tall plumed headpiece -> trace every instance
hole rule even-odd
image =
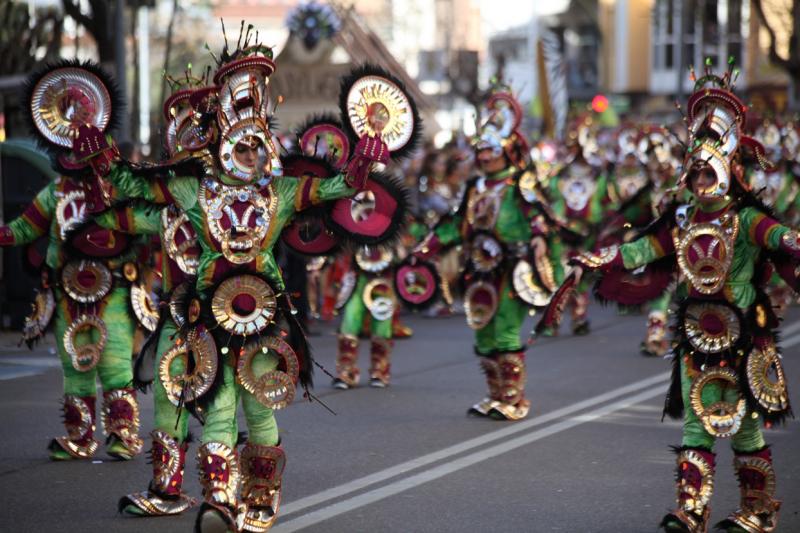
[[[194,118],[193,100],[192,96],[194,92],[208,85],[209,68],[200,76],[193,73],[191,64],[189,64],[182,76],[175,77],[168,75],[164,75],[172,92],[161,107],[166,125],[164,142],[169,156],[174,157],[192,152],[204,147],[206,139],[202,136]]]
[[[759,142],[743,133],[746,116],[747,107],[733,92],[739,72],[734,66],[734,60],[731,56],[728,63],[728,69],[720,76],[712,73],[710,60],[706,60],[705,71],[703,77],[697,78],[694,69],[690,69],[690,77],[695,83],[694,91],[688,100],[685,121],[688,126],[688,142],[681,183],[686,184],[688,178],[691,173],[705,167],[712,168],[716,177],[715,183],[703,190],[697,192],[700,196],[708,198],[722,198],[730,191],[732,177],[738,179],[740,186],[747,189],[747,185],[741,180],[741,176],[731,176],[732,164],[736,161],[742,147],[750,148],[755,154],[756,159],[763,168],[769,168],[769,163],[766,159],[764,148]]]
[[[477,125],[478,135],[474,142],[474,146],[477,151],[488,149],[498,156],[504,153],[513,164],[521,167],[525,165],[530,150],[527,142],[519,129],[523,119],[522,107],[507,85],[495,81],[481,105],[481,110]]]
[[[250,181],[255,177],[255,173],[281,175],[282,171],[277,143],[270,132],[271,111],[268,87],[270,76],[276,69],[272,49],[260,43],[252,25],[245,27],[243,20],[235,49],[231,49],[226,36],[224,47],[219,57],[212,55],[217,63],[217,69],[213,77],[213,86],[194,91],[192,97],[195,114],[208,115],[214,112],[218,131],[218,142],[217,155],[221,169],[230,177],[244,181]],[[259,149],[260,159],[256,169],[243,163],[235,155],[236,148],[241,142]]]

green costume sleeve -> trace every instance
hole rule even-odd
[[[441,220],[436,226],[433,231],[443,246],[447,246],[460,244],[462,242],[462,238],[460,228],[462,221],[462,217],[458,215],[452,215]]]
[[[14,245],[20,245],[27,244],[46,234],[49,228],[55,209],[56,202],[55,195],[55,182],[50,182],[46,187],[39,191],[33,201],[20,216],[11,221],[8,225],[14,238]]]
[[[303,176],[298,178],[285,176],[275,180],[275,186],[281,198],[293,198],[294,211],[302,211],[313,206],[334,200],[351,196],[357,192],[354,188],[350,187],[345,180],[344,174],[339,174],[330,178],[320,178],[309,176]]]
[[[134,174],[130,167],[123,165],[117,165],[110,172],[108,178],[115,188],[115,195],[120,199],[135,198],[161,205],[174,203],[185,210],[190,209],[197,201],[198,182],[196,178],[191,176],[183,177],[174,176],[168,179],[158,178],[147,178]]]
[[[662,257],[666,254],[654,237],[648,235],[634,241],[621,245],[620,250],[625,268],[631,270],[653,262]]]
[[[748,207],[739,212],[740,232],[744,232],[748,239],[749,243],[754,245],[772,250],[777,250],[781,244],[781,238],[787,233],[791,231],[791,228],[784,226],[753,207]]]
[[[105,228],[120,231],[131,234],[144,235],[150,235],[157,234],[161,231],[160,216],[160,211],[151,205],[143,204],[134,204],[105,211],[94,219],[101,226]]]

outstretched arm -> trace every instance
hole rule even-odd
[[[160,205],[175,204],[184,209],[188,209],[196,202],[198,185],[197,178],[193,176],[176,176],[171,173],[146,176],[133,170],[130,166],[123,164],[117,164],[112,168],[107,177],[114,187],[114,196],[116,200],[137,199]]]
[[[119,206],[108,210],[95,217],[97,224],[105,228],[119,231],[130,234],[143,235],[152,235],[157,234],[161,231],[160,216],[160,210],[154,206],[143,203],[136,203]]]
[[[4,226],[0,226],[0,245],[4,246],[25,245],[46,234],[55,210],[55,182],[51,182],[37,194],[33,201],[21,215]]]

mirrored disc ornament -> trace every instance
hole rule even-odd
[[[789,397],[785,374],[780,356],[772,343],[762,348],[754,347],[747,359],[746,372],[748,386],[753,397],[761,408],[768,413],[779,413],[789,409]]]
[[[62,270],[61,280],[63,289],[71,299],[81,303],[93,303],[102,299],[110,292],[112,285],[112,274],[104,264],[96,261],[86,260],[68,262]]]
[[[31,96],[31,111],[34,124],[39,133],[52,143],[60,147],[71,149],[79,127],[83,124],[90,124],[104,132],[111,119],[112,100],[108,89],[100,78],[88,70],[76,67],[65,67],[52,70],[44,75],[35,83]]]
[[[739,316],[727,305],[704,302],[697,302],[688,305],[684,314],[684,328],[688,340],[695,349],[703,353],[714,354],[729,350],[734,346],[739,339],[741,332],[741,325]]]
[[[365,286],[362,295],[363,301],[365,305],[374,319],[381,321],[390,319],[394,312],[396,305],[396,298],[390,279],[381,277],[370,280]]]
[[[398,84],[385,77],[374,75],[366,75],[356,80],[350,87],[346,97],[346,116],[358,139],[366,135],[373,137],[379,134],[392,153],[405,147],[413,140],[415,124],[414,112],[409,98]],[[385,124],[381,132],[376,132],[369,118],[378,113]]]
[[[159,319],[159,312],[157,299],[154,294],[150,292],[144,284],[136,283],[131,286],[131,305],[138,321],[147,331],[152,332],[156,329]]]
[[[99,362],[108,339],[108,331],[104,321],[99,317],[95,315],[82,314],[71,323],[64,333],[63,342],[65,352],[70,356],[71,363],[74,369],[80,372],[85,372],[94,368]],[[78,344],[78,335],[85,334],[93,330],[98,332],[98,341]]]
[[[244,348],[244,353],[239,358],[237,364],[237,377],[243,388],[255,396],[257,400],[265,406],[272,409],[281,409],[291,403],[296,393],[296,384],[299,378],[299,361],[294,351],[289,344],[277,337],[269,336],[248,345]],[[255,376],[253,369],[253,362],[256,357],[270,352],[280,358],[279,369],[269,371],[259,376]]]
[[[477,282],[471,284],[467,289],[464,296],[464,302],[467,325],[474,330],[481,329],[489,323],[496,313],[498,304],[498,296],[496,288],[491,284],[487,282]]]
[[[335,168],[343,168],[347,162],[350,152],[350,143],[345,133],[339,128],[331,124],[315,124],[302,133],[300,140],[300,147],[303,153],[310,156],[327,159]]]
[[[512,278],[513,287],[518,296],[527,303],[535,307],[544,307],[549,304],[552,294],[538,283],[534,274],[532,266],[528,261],[520,260],[515,266],[513,271]]]
[[[245,336],[254,335],[264,330],[274,319],[277,306],[277,302],[274,292],[267,282],[257,276],[249,275],[240,275],[228,279],[222,282],[216,290],[212,298],[211,307],[213,316],[219,325],[231,334]]]
[[[183,403],[192,402],[203,396],[210,389],[214,382],[218,367],[218,354],[213,338],[204,327],[199,327],[189,331],[185,342],[177,342],[159,361],[158,375],[170,402],[177,406]],[[179,367],[174,366],[176,361],[180,361]],[[190,365],[190,355],[192,359]]]
[[[739,383],[736,373],[728,367],[715,367],[704,371],[696,377],[692,382],[689,395],[691,408],[702,423],[708,433],[717,438],[730,437],[738,432],[747,412],[746,401],[738,391]],[[703,392],[706,386],[714,382],[724,390],[736,391],[738,397],[734,403],[723,400],[714,401],[707,406],[703,403]]]
[[[424,262],[418,262],[415,264],[403,263],[397,269],[395,273],[395,284],[399,298],[406,304],[416,308],[422,308],[433,303],[437,294],[439,279],[434,267],[428,263]]]

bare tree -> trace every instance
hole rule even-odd
[[[55,9],[38,9],[32,19],[27,3],[11,0],[0,0],[0,75],[26,74],[36,67],[38,63],[54,59],[59,53],[63,25],[61,15]]]
[[[107,0],[88,0],[89,12],[85,14],[81,9],[80,0],[61,0],[66,15],[73,19],[78,24],[86,29],[91,35],[96,43],[99,60],[104,64],[114,63],[115,57],[113,9],[115,3]]]
[[[791,81],[790,98],[791,105],[796,108],[800,105],[800,0],[753,0],[752,4],[757,14],[759,20],[767,32],[769,39],[769,58],[770,62],[786,71]],[[786,50],[782,50],[779,41],[779,35],[789,35]]]

